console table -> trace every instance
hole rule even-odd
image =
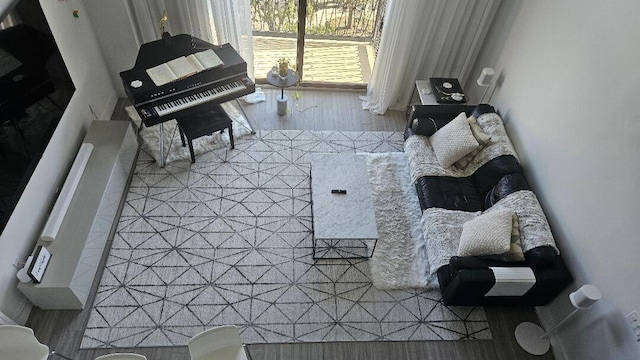
[[[420,100],[421,105],[438,105],[434,95],[433,94],[429,80],[416,80],[415,85],[415,91],[418,95]]]
[[[39,239],[35,246],[42,245],[51,253],[51,259],[40,283],[19,283],[18,288],[34,305],[44,309],[83,309],[86,302],[101,260],[112,225],[115,220],[137,152],[138,142],[129,121],[115,121],[95,120],[91,125],[83,142],[93,144],[93,149],[55,240],[48,242]]]
[[[412,97],[412,105],[416,104],[413,99],[415,99],[415,93],[418,94],[421,105],[435,105],[458,104],[464,104],[466,101],[466,99],[458,102],[448,102],[438,103],[436,97],[433,92],[433,88],[431,84],[430,80],[416,80],[415,84],[414,93]],[[467,97],[463,92],[459,91],[465,99]],[[455,80],[456,85],[457,83],[457,79],[451,79],[452,84]]]
[[[365,158],[356,154],[311,154],[311,182],[313,233],[313,259],[322,259],[368,258],[372,256],[378,237],[373,201],[368,179]]]

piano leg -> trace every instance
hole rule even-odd
[[[164,146],[164,137],[163,122],[158,125],[160,126],[159,130],[160,144],[160,167],[163,168],[165,167],[165,163]]]
[[[256,132],[250,121],[248,116],[247,116],[245,111],[244,108],[240,102],[238,98],[235,99],[235,100],[242,114],[247,121],[248,125],[249,125],[249,129],[251,132],[251,134],[256,134]]]

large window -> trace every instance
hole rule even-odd
[[[375,58],[375,46],[379,38],[385,1],[380,0],[251,0],[256,78],[263,78],[279,58],[286,58],[297,67],[303,83],[334,85],[364,85],[368,83]]]

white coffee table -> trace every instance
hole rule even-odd
[[[311,183],[313,227],[313,259],[322,259],[368,258],[372,256],[377,241],[378,235],[374,211],[374,206],[369,184],[365,160],[362,155],[352,154],[311,154]]]

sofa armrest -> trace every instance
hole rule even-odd
[[[474,109],[471,115],[478,117],[483,114],[488,113],[495,113],[496,111],[494,107],[488,104],[478,104]]]
[[[439,275],[441,293],[444,303],[448,305],[480,305],[484,304],[484,295],[493,287],[495,280],[492,272],[489,268],[482,268],[478,269],[464,269],[454,272],[450,272],[450,277],[446,285],[441,281]],[[448,266],[445,266],[438,271],[438,274],[449,272]]]
[[[560,256],[556,256],[551,267],[541,269],[531,268],[535,276],[536,282],[523,296],[484,296],[489,292],[496,282],[493,272],[489,267],[483,267],[473,263],[471,268],[458,268],[453,271],[451,265],[445,265],[438,270],[438,278],[444,303],[448,305],[470,306],[481,305],[521,305],[538,306],[547,304],[568,286],[573,280]]]
[[[529,267],[537,269],[542,269],[552,267],[556,265],[556,259],[557,255],[554,248],[550,246],[540,246],[527,251],[524,255],[526,261],[502,261],[479,256],[452,256],[449,262],[450,271],[455,272],[464,269],[479,269],[493,267]]]
[[[496,111],[490,104],[481,104],[477,105],[412,105],[408,115],[408,121],[417,118],[423,118],[431,117],[435,119],[445,119],[450,118],[450,120],[461,112],[465,112],[469,116],[473,115],[477,117],[485,113],[491,113]]]
[[[538,246],[524,253],[526,263],[533,268],[541,269],[550,267],[554,266],[557,255],[555,249],[551,246]]]
[[[406,129],[409,131],[405,131],[405,139],[410,136],[415,134],[419,135],[430,136],[437,130],[444,126],[462,112],[468,116],[475,115],[476,117],[484,113],[495,111],[493,107],[487,104],[475,105],[414,105],[408,110]],[[414,120],[418,121],[417,126],[414,126]]]
[[[409,111],[408,120],[419,118],[428,118],[430,117],[436,119],[447,119],[451,120],[461,112],[465,112],[469,117],[477,106],[469,105],[413,105]]]
[[[498,260],[488,259],[482,257],[470,256],[452,256],[449,265],[452,272],[456,272],[460,270],[467,269],[487,269],[490,267],[525,267],[530,266],[524,261],[519,261],[507,262]]]

